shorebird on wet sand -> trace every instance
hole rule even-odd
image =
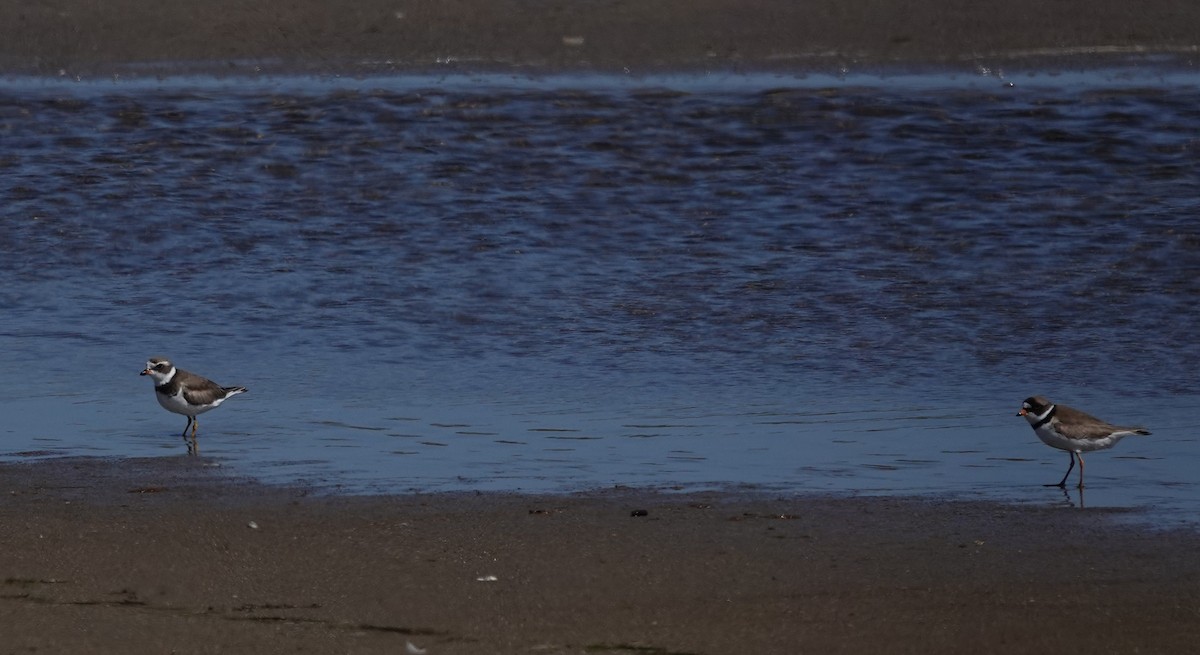
[[[1125,436],[1152,434],[1144,428],[1116,426],[1074,408],[1055,404],[1041,396],[1032,396],[1024,401],[1018,415],[1026,418],[1041,441],[1054,448],[1067,451],[1070,457],[1070,464],[1060,483],[1044,485],[1063,487],[1078,457],[1080,470],[1078,488],[1083,489],[1084,465],[1082,452],[1106,449],[1113,446]]]
[[[152,357],[147,361],[145,369],[140,374],[144,376],[149,375],[154,380],[156,398],[161,406],[171,412],[187,416],[188,421],[182,434],[191,456],[199,453],[196,435],[198,427],[197,416],[217,407],[228,398],[247,391],[245,387],[237,386],[223,387],[208,379],[184,370],[176,368],[168,359],[161,357]],[[188,432],[190,426],[192,433],[189,441]]]

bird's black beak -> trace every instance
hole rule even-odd
[[[148,375],[150,373],[150,369],[145,369],[139,374],[142,376]]]

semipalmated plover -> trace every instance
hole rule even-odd
[[[228,398],[247,391],[245,387],[238,386],[224,387],[206,378],[175,367],[170,361],[162,357],[152,357],[147,362],[146,367],[140,374],[151,376],[155,383],[155,395],[160,405],[171,412],[187,416],[188,420],[182,435],[188,447],[188,454],[198,454],[196,434],[198,427],[197,416],[218,406]],[[189,441],[187,431],[192,427],[192,435]]]
[[[1066,473],[1060,483],[1044,485],[1063,487],[1078,457],[1080,469],[1078,488],[1083,489],[1084,463],[1082,452],[1111,448],[1122,438],[1129,435],[1151,435],[1145,428],[1116,426],[1074,408],[1054,404],[1042,396],[1034,396],[1026,399],[1017,415],[1026,417],[1040,440],[1051,447],[1067,451],[1071,460]]]

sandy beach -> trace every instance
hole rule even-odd
[[[0,466],[0,580],[2,652],[181,653],[240,652],[403,653],[409,644],[428,653],[670,653],[677,654],[838,652],[955,653],[965,648],[1003,653],[1186,652],[1199,639],[1200,567],[1194,558],[1199,538],[1190,533],[1149,533],[1123,524],[1104,511],[880,498],[769,497],[748,493],[671,493],[614,489],[569,496],[417,495],[394,497],[327,497],[299,488],[269,488],[227,477],[206,460],[181,457],[134,460],[68,459]]]
[[[16,2],[0,5],[0,72],[57,76],[131,72],[166,74],[189,70],[232,74],[259,71],[355,74],[401,70],[588,70],[641,73],[669,70],[833,70],[895,64],[968,68],[1014,60],[1063,62],[1064,53],[1086,57],[1134,52],[1196,55],[1200,5],[1174,0],[1103,0],[1086,4],[1021,0],[1001,2],[842,2],[831,0],[802,2],[710,0],[594,1],[363,0],[350,6],[318,0],[279,3],[220,0],[91,3],[69,0],[56,3]]]

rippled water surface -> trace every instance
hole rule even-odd
[[[462,489],[573,490],[618,484],[693,487],[735,485],[791,491],[936,494],[1079,506],[1078,493],[1040,487],[1061,477],[1068,459],[1041,444],[1015,411],[1034,392],[1155,433],[1088,457],[1088,507],[1144,507],[1160,522],[1200,520],[1200,345],[1200,86],[1188,76],[1174,80],[1040,80],[1038,84],[853,82],[746,81],[727,85],[466,80],[222,82],[0,85],[0,456],[11,461],[64,454],[183,456],[183,418],[158,408],[148,380],[137,375],[149,355],[169,355],[182,367],[252,390],[200,419],[202,460],[274,482],[299,482],[353,492]]]

